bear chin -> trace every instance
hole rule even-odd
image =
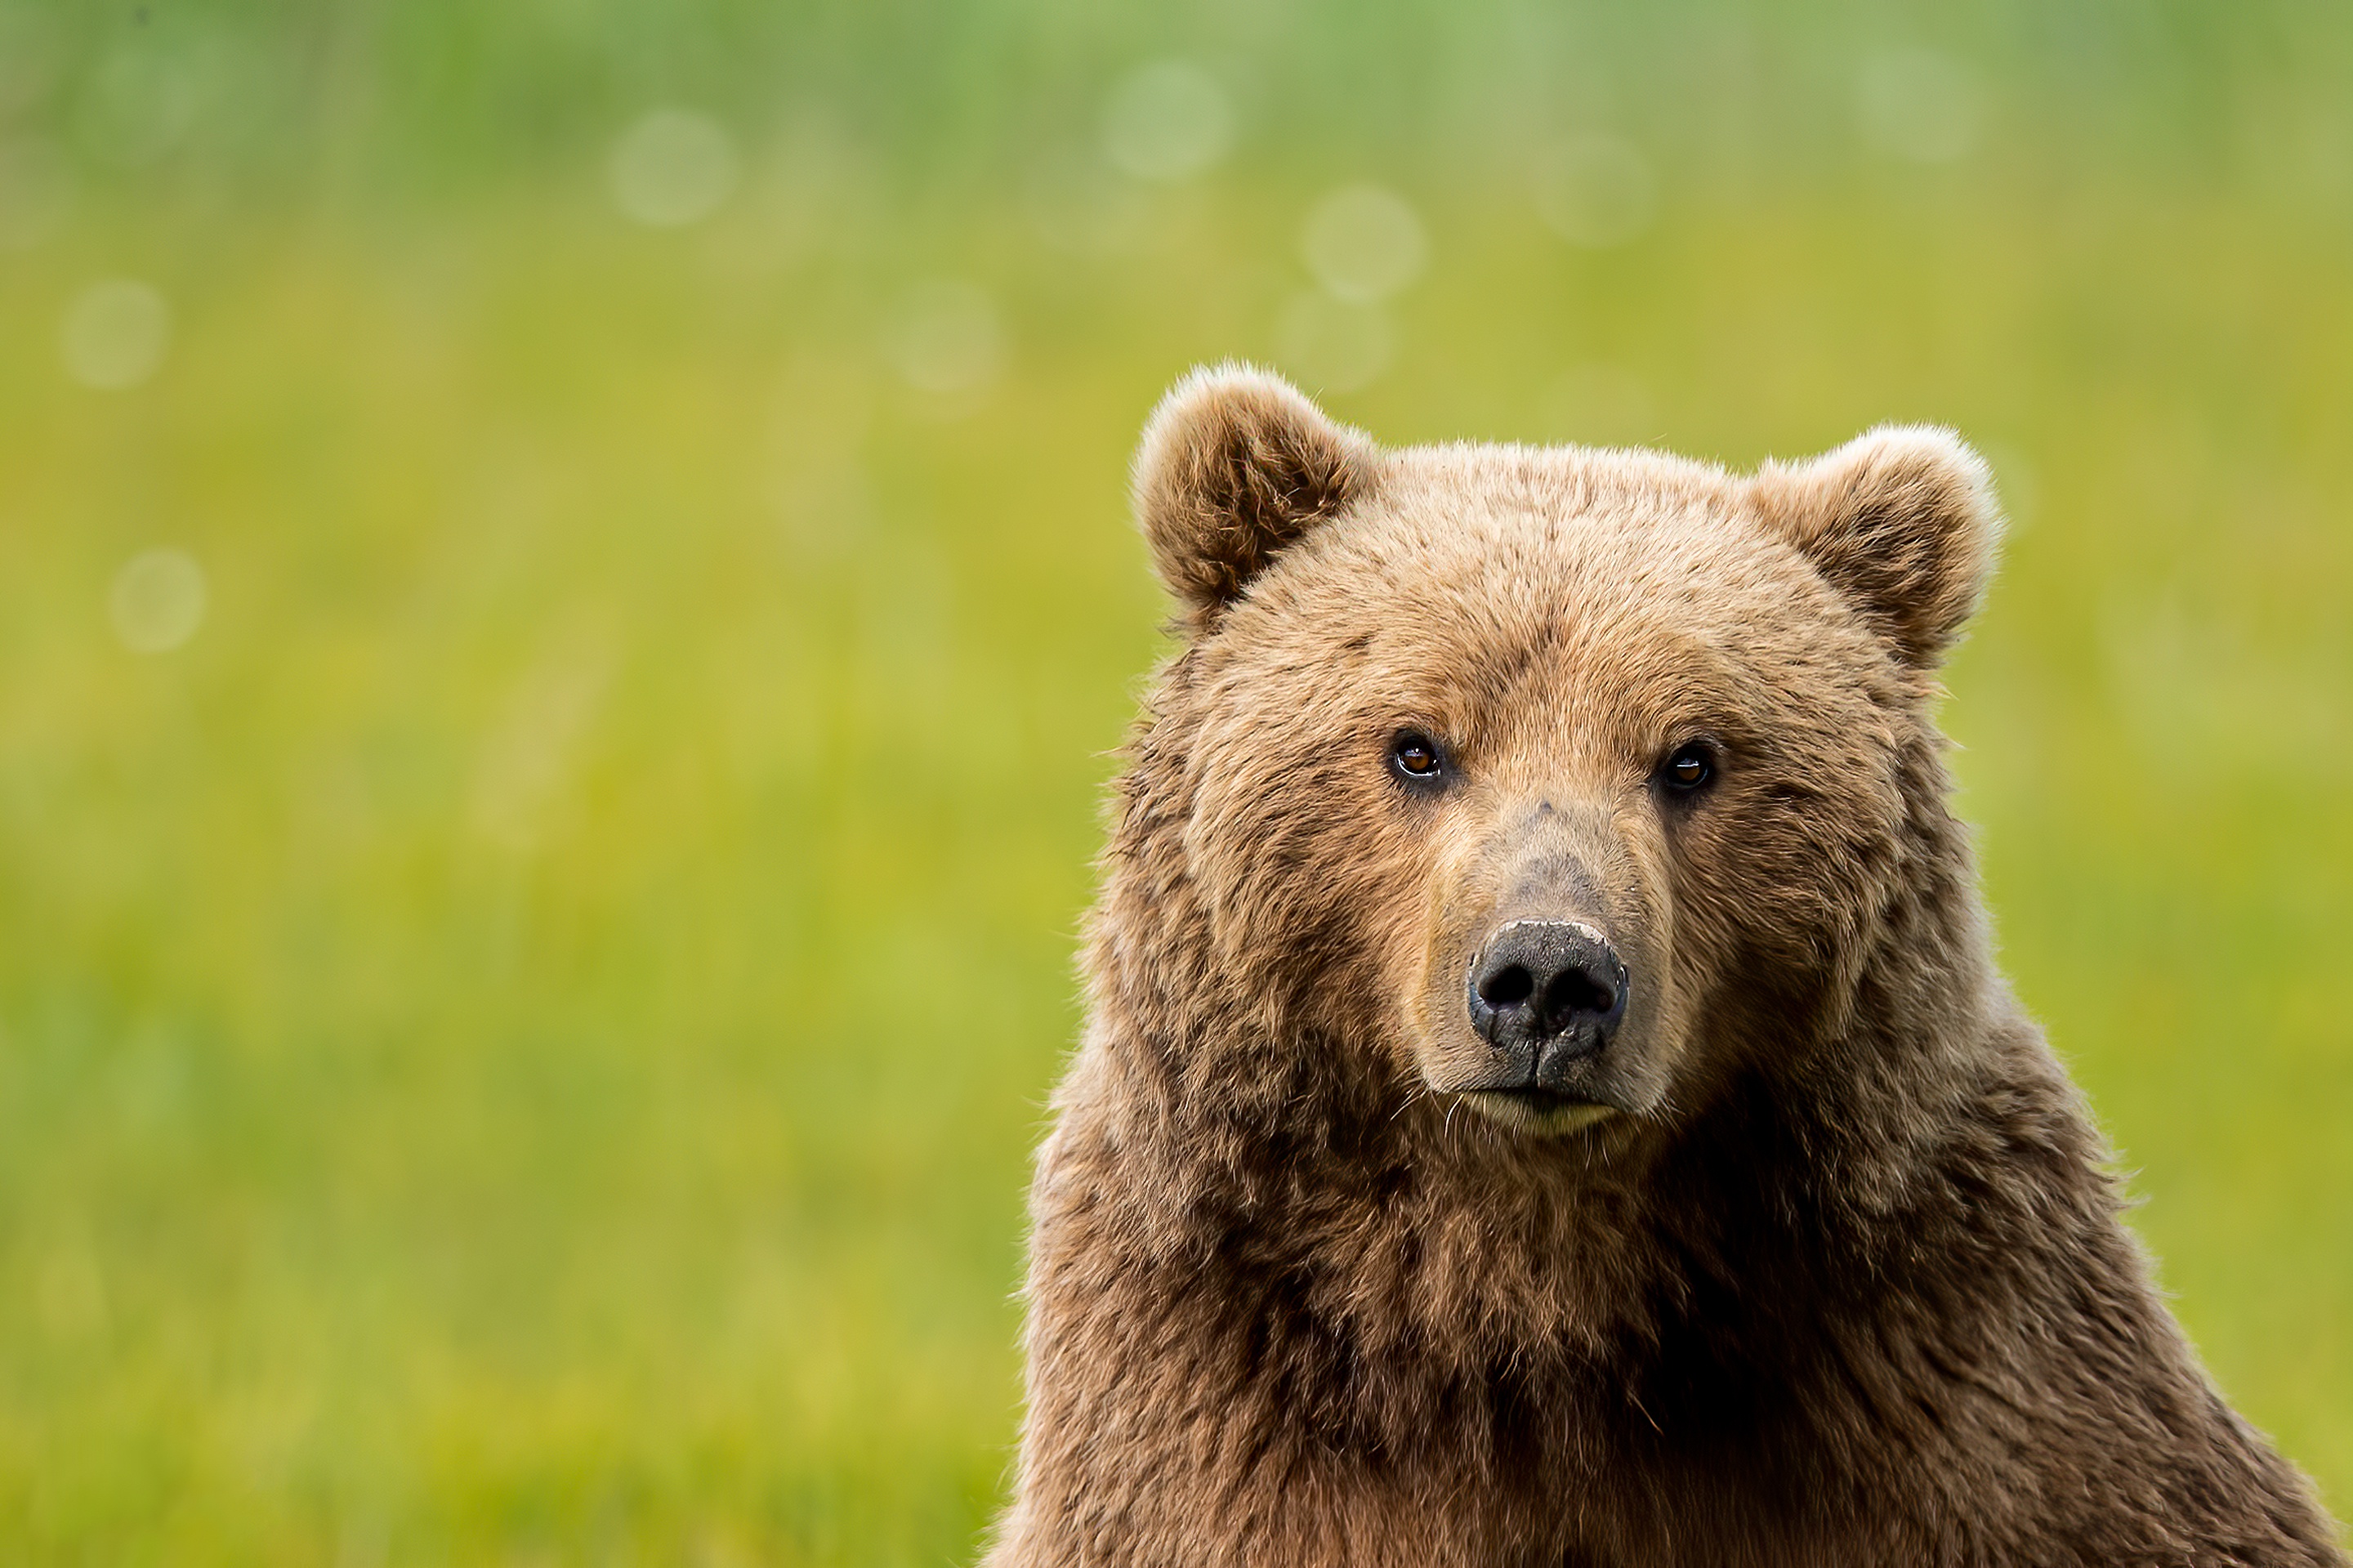
[[[1624,1114],[1619,1107],[1562,1096],[1541,1090],[1475,1090],[1461,1096],[1478,1112],[1516,1131],[1542,1137],[1557,1137],[1583,1131]]]

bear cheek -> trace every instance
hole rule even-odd
[[[1626,1020],[1616,1047],[1620,1056],[1616,1067],[1630,1099],[1652,1107],[1672,1097],[1687,1072],[1694,1043],[1697,1003],[1684,934],[1685,918],[1676,894],[1673,867],[1664,837],[1653,821],[1624,824],[1629,875],[1620,890],[1619,944],[1630,971],[1630,991]]]
[[[1304,1022],[1353,1037],[1393,1035],[1398,997],[1413,971],[1399,957],[1416,948],[1421,844],[1388,809],[1385,779],[1374,776],[1369,787],[1326,746],[1300,747],[1287,764],[1265,755],[1229,768],[1207,768],[1184,836],[1188,869],[1206,905],[1216,954],[1239,991],[1263,1013],[1262,1027],[1276,1030]]]
[[[1857,945],[1857,927],[1888,862],[1894,800],[1885,791],[1865,789],[1833,797],[1795,788],[1757,783],[1678,840],[1674,858],[1675,899],[1681,915],[1685,1006],[1709,1055],[1725,1058],[1785,1050],[1809,1035],[1836,988],[1841,961]]]
[[[1486,1048],[1472,1030],[1463,998],[1463,981],[1474,948],[1490,923],[1496,897],[1492,877],[1483,875],[1482,843],[1459,813],[1450,815],[1430,837],[1413,923],[1402,929],[1396,961],[1406,980],[1400,994],[1400,1033],[1414,1067],[1428,1083],[1438,1086],[1473,1075]]]
[[[1431,987],[1432,895],[1446,881],[1437,867],[1446,854],[1449,835],[1412,814],[1394,811],[1395,802],[1382,800],[1366,811],[1335,814],[1328,828],[1337,842],[1318,878],[1326,891],[1331,944],[1344,956],[1333,964],[1334,994],[1323,999],[1328,1022],[1374,1044],[1409,1068],[1419,1057],[1423,1018],[1443,1001],[1444,989]]]

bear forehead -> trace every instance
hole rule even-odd
[[[1797,550],[1757,525],[1741,482],[1714,467],[1654,452],[1461,445],[1388,453],[1379,485],[1352,510],[1317,528],[1274,563],[1230,619],[1221,641],[1229,657],[1258,653],[1293,666],[1326,663],[1333,650],[1380,655],[1379,662],[1467,673],[1472,667],[1517,666],[1543,650],[1607,678],[1697,676],[1769,669],[1787,683],[1849,684],[1883,666],[1885,654]]]

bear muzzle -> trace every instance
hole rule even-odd
[[[1556,1134],[1591,1127],[1618,1114],[1646,1118],[1662,1105],[1677,1044],[1658,1002],[1671,960],[1659,895],[1644,881],[1641,858],[1601,792],[1555,784],[1509,792],[1464,810],[1455,851],[1440,863],[1430,885],[1421,969],[1409,998],[1413,1048],[1421,1078],[1432,1089],[1524,1133]]]

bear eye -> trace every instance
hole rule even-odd
[[[1428,784],[1437,781],[1444,774],[1445,765],[1441,752],[1436,742],[1421,731],[1409,730],[1398,733],[1391,742],[1389,757],[1391,768],[1404,779],[1416,784]]]
[[[1671,752],[1660,767],[1657,776],[1661,784],[1673,793],[1690,793],[1705,786],[1715,776],[1715,759],[1711,748],[1700,742],[1690,742]]]

